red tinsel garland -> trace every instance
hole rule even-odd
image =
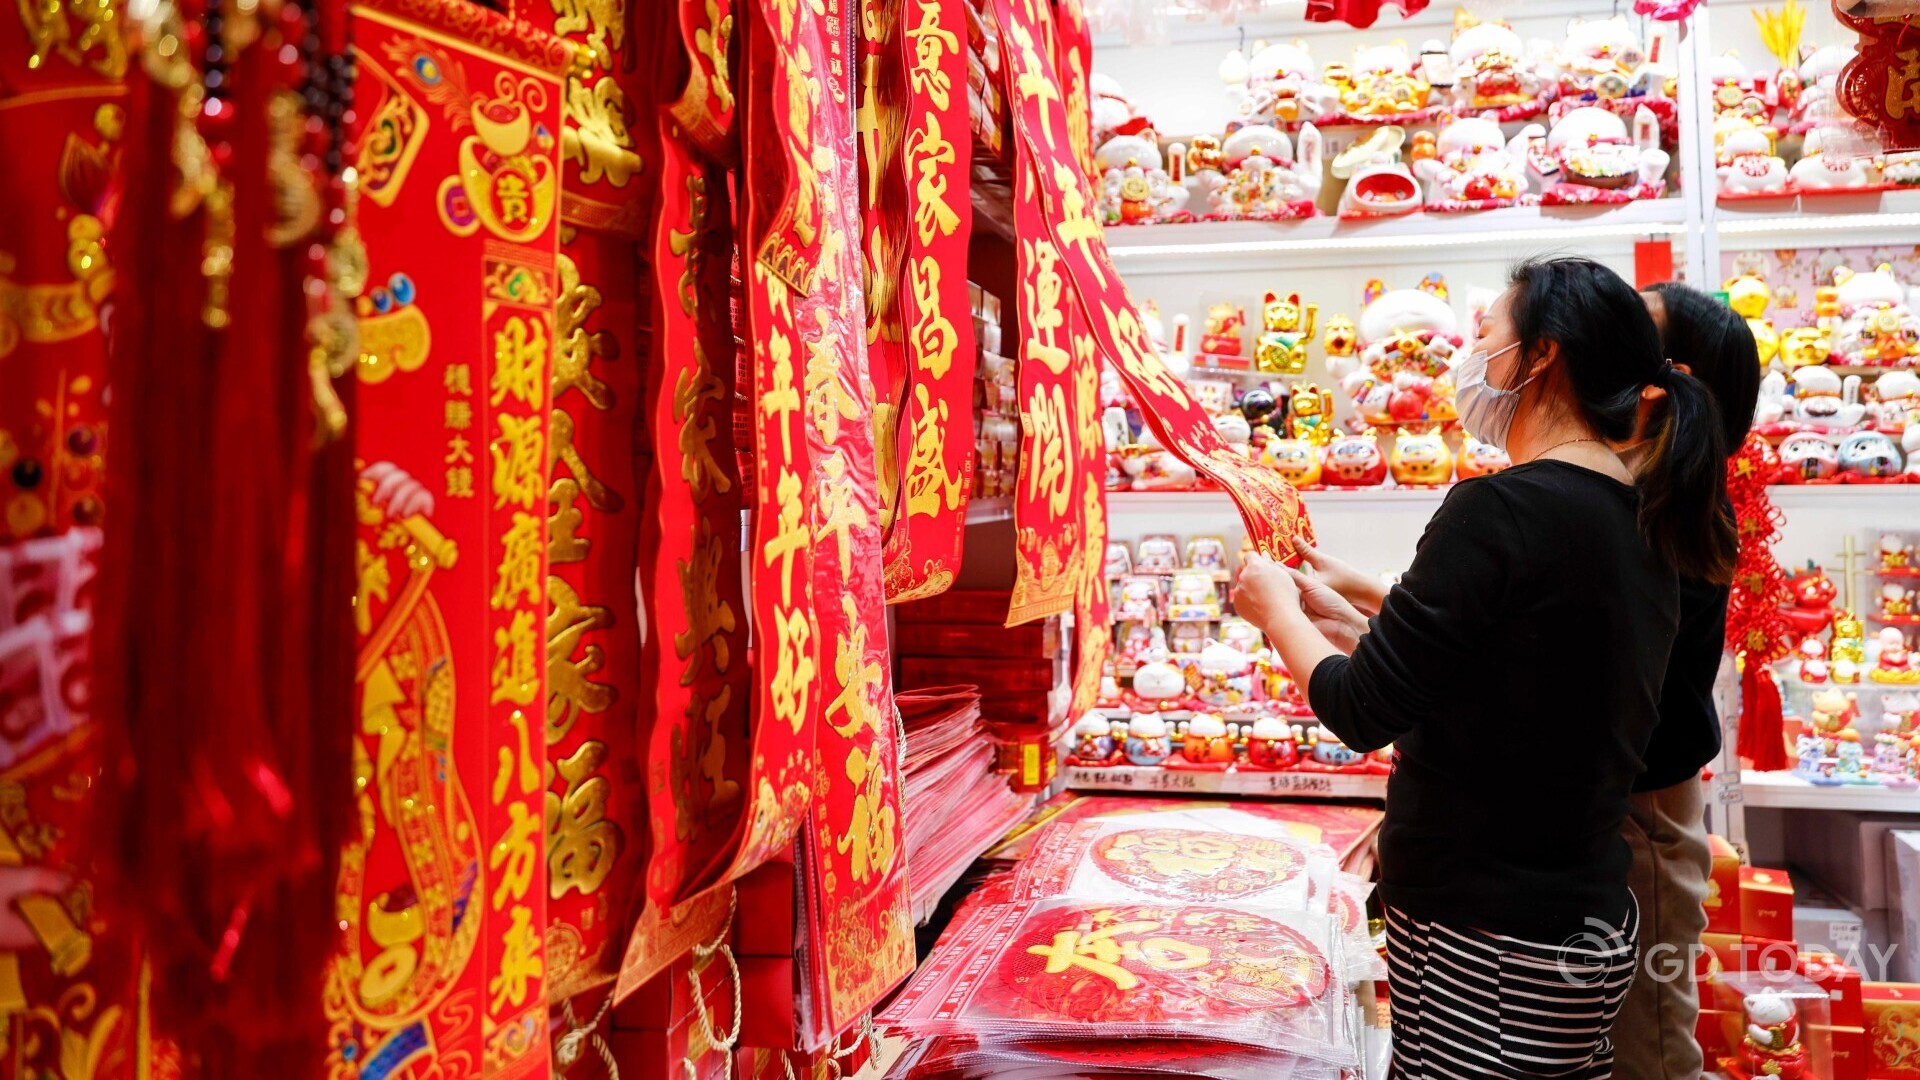
[[[1728,491],[1738,525],[1739,548],[1728,607],[1726,641],[1741,669],[1741,710],[1736,751],[1757,770],[1768,771],[1788,768],[1780,695],[1765,666],[1785,655],[1791,646],[1788,627],[1780,608],[1790,601],[1786,580],[1770,547],[1783,520],[1767,494],[1767,480],[1777,471],[1778,461],[1769,443],[1754,434],[1728,462]]]

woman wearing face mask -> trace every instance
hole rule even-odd
[[[1608,1033],[1632,976],[1638,915],[1626,882],[1631,855],[1620,834],[1651,731],[1678,618],[1676,570],[1710,581],[1729,577],[1736,539],[1721,506],[1723,435],[1706,389],[1664,361],[1657,331],[1638,295],[1611,271],[1586,259],[1561,259],[1519,266],[1455,373],[1460,417],[1471,435],[1508,450],[1513,468],[1455,486],[1429,525],[1409,569],[1368,626],[1323,582],[1256,557],[1243,566],[1235,599],[1240,614],[1264,629],[1326,726],[1359,752],[1394,743],[1398,752],[1380,841],[1382,897],[1388,907],[1396,1076],[1609,1076],[1613,1057]],[[1612,450],[1639,430],[1649,441],[1639,478]]]

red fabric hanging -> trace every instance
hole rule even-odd
[[[1362,29],[1372,26],[1378,17],[1383,4],[1383,0],[1307,0],[1304,18],[1310,22],[1324,22],[1341,21]],[[1427,7],[1428,0],[1384,0],[1388,4],[1398,9],[1402,18],[1415,14]]]

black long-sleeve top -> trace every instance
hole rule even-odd
[[[1679,623],[1659,704],[1660,719],[1651,736],[1644,756],[1646,769],[1633,788],[1637,792],[1655,791],[1695,779],[1700,770],[1717,756],[1721,747],[1721,726],[1711,695],[1723,653],[1729,586],[1683,577],[1679,581],[1680,614]]]
[[[1637,528],[1634,488],[1577,465],[1545,459],[1456,485],[1429,524],[1407,571],[1350,657],[1329,657],[1310,674],[1309,699],[1318,719],[1359,752],[1394,743],[1397,755],[1380,842],[1382,900],[1414,917],[1554,942],[1587,930],[1590,916],[1618,926],[1627,910],[1629,851],[1619,832],[1652,730],[1678,618],[1677,576],[1650,551]]]

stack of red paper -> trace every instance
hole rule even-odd
[[[979,688],[972,686],[949,686],[899,692],[895,697],[905,724],[905,759],[903,777],[903,817],[912,909],[916,922],[924,921],[969,865],[1032,810],[1032,796],[1013,791],[1003,778],[994,773],[995,749],[982,720]]]

